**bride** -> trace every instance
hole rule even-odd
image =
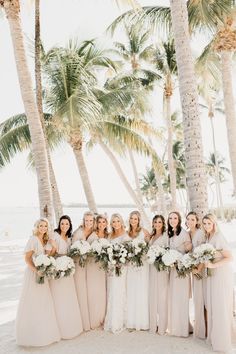
[[[108,274],[107,283],[107,309],[104,326],[104,330],[113,332],[113,333],[122,331],[124,329],[125,321],[126,297],[126,267],[123,267],[122,272],[120,276],[116,276],[114,273]],[[125,242],[129,239],[128,235],[125,231],[124,222],[122,218],[119,214],[113,214],[111,217],[111,222],[110,222],[112,230],[109,236],[109,239],[112,244]]]

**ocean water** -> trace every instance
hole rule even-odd
[[[38,219],[39,215],[39,211],[37,207],[0,207],[0,241],[10,241],[28,238],[32,233],[34,222]],[[72,222],[74,230],[80,225],[82,218],[84,212],[88,210],[87,208],[72,207],[70,208],[64,208],[64,214],[70,215]],[[120,213],[124,219],[127,224],[128,215],[134,208],[118,208],[100,208],[98,211],[102,213],[106,212],[109,218],[115,212]],[[151,220],[152,215],[150,215]]]

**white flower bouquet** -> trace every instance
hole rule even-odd
[[[194,268],[196,268],[197,264],[195,259],[193,258],[192,253],[186,253],[188,254],[184,254],[177,262],[176,270],[178,275],[178,277],[184,278],[191,273]]]
[[[182,258],[182,254],[176,250],[172,249],[168,249],[163,255],[162,257],[162,261],[166,267],[170,268],[169,269],[174,267],[176,266],[178,261]]]
[[[153,245],[149,247],[147,254],[147,262],[154,265],[157,271],[164,271],[169,270],[169,267],[163,263],[162,257],[167,251],[167,249],[158,245]]]
[[[56,263],[54,258],[50,256],[43,254],[42,254],[33,258],[33,261],[38,273],[36,275],[36,282],[39,284],[43,284],[45,279],[45,277],[51,279],[49,278],[53,278],[55,271]]]
[[[127,263],[127,256],[128,252],[127,251],[124,244],[120,244],[116,243],[107,248],[108,261],[107,268],[108,272],[112,275],[120,276],[121,275],[123,266]]]
[[[73,259],[65,255],[64,256],[60,256],[55,259],[56,263],[54,279],[58,279],[69,276],[74,274],[75,270],[75,265]]]
[[[196,247],[192,253],[192,257],[193,257],[197,265],[206,263],[207,262],[213,262],[216,256],[216,254],[217,250],[210,244],[208,243],[204,243]],[[208,267],[207,269],[207,276],[209,276],[211,275],[211,271]]]
[[[146,255],[148,250],[148,246],[146,242],[144,240],[134,239],[125,243],[124,244],[124,245],[127,251],[127,261],[132,265],[139,267],[143,266],[143,259],[145,255]]]
[[[81,267],[84,267],[86,263],[91,251],[91,247],[89,243],[87,241],[83,240],[78,240],[72,245],[69,252],[68,251],[68,256],[76,260],[74,261],[77,262],[78,262]]]
[[[99,262],[101,266],[102,269],[107,270],[108,268],[108,263],[109,261],[107,249],[112,246],[111,245],[110,242],[104,238],[102,238],[92,242],[91,247],[91,255],[94,259],[96,263]]]

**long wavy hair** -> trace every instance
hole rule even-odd
[[[186,221],[185,223],[187,227],[187,220],[188,216],[195,216],[196,220],[196,228],[199,229],[201,228],[201,225],[199,217],[197,213],[193,211],[190,211],[186,216]]]
[[[72,225],[71,218],[67,215],[62,215],[59,220],[58,225],[56,229],[53,230],[61,235],[61,227],[60,225],[62,220],[68,220],[69,222],[69,228],[67,232],[66,231],[66,236],[69,238],[73,237],[72,236]]]
[[[41,222],[45,222],[47,225],[47,232],[44,233],[43,238],[43,244],[46,245],[49,239],[50,229],[50,225],[48,219],[44,218],[41,218],[37,220],[34,224],[33,234],[34,236],[38,236],[38,229]]]
[[[152,237],[156,235],[156,229],[154,227],[154,221],[158,220],[156,219],[161,219],[162,223],[163,223],[162,230],[161,229],[162,235],[166,230],[166,225],[164,216],[162,215],[157,214],[157,215],[154,216],[152,220],[152,231],[150,236]]]
[[[178,223],[176,229],[176,235],[179,235],[181,231],[182,227],[181,225],[182,221],[182,219],[180,213],[176,211],[172,211],[174,212],[170,212],[168,216],[167,225],[167,231],[169,238],[173,237],[174,235],[174,231],[172,227],[169,222],[170,215],[172,214],[176,214],[178,217]]]
[[[116,217],[117,218],[119,219],[121,223],[121,227],[123,230],[124,232],[125,230],[125,226],[124,221],[122,217],[119,213],[116,213],[112,214],[110,221],[111,231],[111,232],[110,236],[113,237],[115,233],[115,229],[112,226],[113,221]]]
[[[106,220],[108,226],[108,220],[107,216],[103,214],[98,214],[100,215],[97,215],[95,222],[95,232],[98,232],[98,225],[97,227],[99,220],[103,219]],[[108,227],[106,225],[106,228],[104,230],[104,234],[105,238],[107,238],[109,233],[108,231]]]
[[[136,211],[132,211],[129,216],[129,228],[128,232],[129,236],[132,236],[133,228],[131,224],[130,225],[130,220],[133,215],[136,215],[138,218],[138,224],[136,232],[137,230],[137,234],[141,231],[142,227],[141,226],[141,216],[140,212],[135,210]]]
[[[202,228],[205,236],[207,236],[207,233],[205,229],[204,230],[203,221],[206,220],[210,220],[213,224],[213,230],[214,234],[218,232],[219,231],[219,227],[218,225],[216,216],[213,214],[209,213],[205,215],[202,219]]]

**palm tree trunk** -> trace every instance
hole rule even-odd
[[[167,216],[167,210],[165,198],[165,195],[162,183],[160,174],[156,170],[154,166],[153,167],[157,184],[158,188],[158,192],[160,201],[160,207],[159,209],[161,214],[165,217]]]
[[[59,192],[53,168],[47,141],[45,125],[43,111],[42,89],[41,74],[40,49],[41,44],[40,35],[40,0],[35,0],[35,71],[36,93],[36,99],[38,108],[44,133],[47,150],[47,154],[48,158],[49,166],[50,181],[52,189],[53,203],[56,222],[58,222],[60,217],[63,213],[63,210]]]
[[[58,223],[59,219],[63,214],[63,210],[59,192],[52,163],[47,140],[43,111],[42,87],[41,76],[40,46],[41,46],[40,31],[40,0],[35,0],[35,72],[36,94],[36,100],[39,113],[44,134],[45,138],[49,168],[50,182],[52,190],[53,204],[56,223]]]
[[[168,141],[167,145],[168,157],[168,165],[170,180],[170,187],[172,202],[172,210],[176,210],[177,205],[176,198],[176,171],[174,163],[173,154],[173,133],[171,117],[171,96],[165,96],[166,110],[165,108],[166,114],[166,118],[168,134]]]
[[[97,213],[97,207],[96,205],[94,196],[90,182],[89,176],[85,162],[83,155],[82,148],[82,140],[80,136],[76,133],[75,134],[71,134],[69,143],[73,150],[76,160],[84,191],[88,205],[88,208],[93,212]]]
[[[19,16],[20,6],[19,0],[2,0],[0,4],[5,10],[9,24],[13,46],[16,64],[22,99],[27,118],[32,142],[32,148],[36,169],[38,184],[38,191],[40,206],[40,215],[48,218],[51,224],[53,223],[53,215],[52,196],[50,182],[47,153],[45,141],[40,118],[35,100],[31,77],[26,57],[24,46],[22,30]]]
[[[227,132],[229,148],[229,152],[231,164],[231,169],[233,180],[234,195],[236,192],[236,138],[235,140],[236,134],[236,116],[234,99],[233,95],[232,74],[231,69],[232,71],[232,52],[223,51],[219,54],[221,55],[222,71],[222,76],[223,90],[224,98],[225,112]]]
[[[198,101],[197,86],[194,74],[194,68],[190,45],[188,23],[188,16],[186,2],[185,0],[170,0],[173,33],[175,42],[177,64],[178,68],[179,83],[181,102],[183,114],[184,137],[186,164],[187,183],[189,194],[191,209],[202,215],[205,214],[208,208],[207,201],[207,189],[206,176],[203,155],[202,140],[198,106]]]
[[[224,212],[222,195],[220,182],[219,165],[217,155],[215,138],[215,134],[213,121],[213,117],[210,117],[212,133],[213,147],[214,154],[215,158],[215,165],[216,169],[215,173],[216,181],[216,191],[218,196],[219,206],[220,211],[221,219],[224,220]]]
[[[138,174],[134,158],[133,153],[131,149],[128,149],[128,151],[132,167],[135,180],[136,189],[136,193],[138,198],[139,199],[141,204],[143,204],[143,200],[141,191],[139,181]]]
[[[108,156],[116,170],[125,187],[127,191],[139,210],[141,214],[146,227],[150,227],[150,222],[147,216],[143,206],[140,202],[137,196],[129,182],[124,173],[115,156],[112,152],[102,140],[99,140],[99,144],[107,156]]]

